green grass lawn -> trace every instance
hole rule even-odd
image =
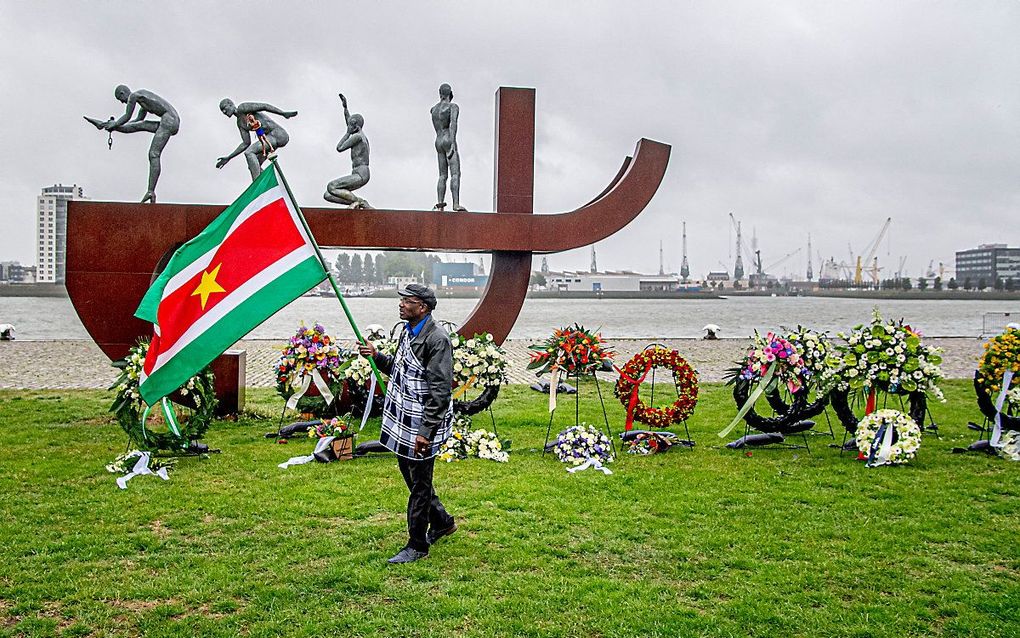
[[[931,406],[944,438],[926,436],[917,458],[908,466],[871,469],[813,436],[811,450],[754,450],[750,456],[725,448],[715,434],[736,412],[725,386],[707,385],[690,426],[698,447],[650,457],[622,456],[609,477],[591,470],[575,475],[539,451],[547,425],[546,397],[517,386],[504,390],[494,408],[500,436],[514,439],[509,464],[476,460],[436,465],[437,488],[461,530],[436,545],[427,561],[392,567],[385,562],[405,541],[406,492],[392,456],[278,469],[277,463],[312,449],[308,438],[280,446],[262,435],[275,428],[280,402],[270,391],[249,390],[249,415],[236,422],[216,422],[206,441],[223,452],[208,459],[183,459],[167,481],[138,476],[121,492],[103,466],[125,449],[125,436],[106,411],[112,396],[103,392],[0,392],[0,636],[777,636],[1020,636],[1020,465],[985,455],[951,455],[977,437],[964,424],[977,416],[969,381],[946,382],[947,403]],[[582,419],[601,422],[601,410],[589,394],[581,407]],[[614,430],[621,427],[624,409],[609,395],[607,405]],[[573,421],[573,400],[563,396],[557,426]]]

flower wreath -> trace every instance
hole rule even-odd
[[[186,448],[191,440],[202,439],[213,418],[216,402],[213,383],[213,373],[208,366],[191,378],[166,400],[165,409],[170,410],[171,401],[191,410],[190,416],[185,419],[173,418],[177,422],[165,432],[152,432],[142,420],[143,402],[138,390],[140,376],[149,344],[148,339],[141,339],[129,352],[126,357],[112,364],[123,371],[110,389],[118,391],[110,410],[115,413],[118,422],[128,435],[142,450],[176,450]]]
[[[650,426],[664,428],[683,421],[693,414],[697,402],[699,387],[697,373],[677,351],[657,346],[638,352],[621,369],[617,368],[620,376],[615,385],[614,393],[627,410],[626,430],[631,430],[635,420]],[[639,397],[640,386],[650,371],[655,368],[666,368],[671,371],[678,397],[671,405],[662,407],[646,405]]]
[[[604,464],[612,463],[613,457],[612,443],[605,433],[593,426],[585,423],[562,430],[557,436],[554,447],[554,451],[561,462],[576,466],[580,465],[590,458],[595,459]]]
[[[509,359],[505,351],[496,344],[490,332],[475,334],[471,339],[456,333],[451,333],[450,337],[453,347],[453,363],[455,399],[468,389],[475,386],[482,387],[497,386],[507,382],[507,371]]]
[[[903,464],[914,457],[921,444],[921,431],[916,422],[904,413],[896,410],[882,409],[864,417],[858,424],[856,434],[857,447],[868,459],[868,468],[886,464]],[[881,430],[882,440],[878,435]]]

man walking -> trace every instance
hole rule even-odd
[[[454,519],[446,510],[433,489],[433,474],[435,458],[452,429],[453,407],[451,393],[453,374],[452,345],[447,332],[434,322],[430,314],[437,304],[435,293],[424,285],[410,284],[400,290],[399,317],[407,322],[399,337],[397,351],[392,357],[376,352],[370,341],[358,347],[362,356],[373,357],[380,370],[390,375],[384,406],[380,442],[397,455],[399,468],[410,492],[407,513],[409,539],[406,546],[387,562],[394,563],[408,563],[427,557],[430,545],[457,530]]]

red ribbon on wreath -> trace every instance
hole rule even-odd
[[[634,412],[639,399],[639,391],[640,387],[647,375],[654,365],[648,365],[639,379],[635,380],[627,375],[624,370],[614,365],[614,369],[619,373],[622,378],[633,385],[627,408],[627,416],[625,424],[625,431],[633,430]]]

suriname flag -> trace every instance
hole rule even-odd
[[[276,312],[324,280],[327,276],[294,202],[288,194],[276,165],[273,161],[243,194],[198,235],[180,247],[143,298],[134,316],[153,323],[154,334],[144,363],[139,388],[142,399],[151,405],[176,389],[242,337]]]

